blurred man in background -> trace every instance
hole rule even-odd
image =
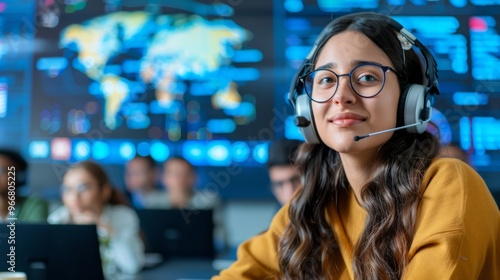
[[[214,194],[196,190],[196,186],[198,178],[195,168],[189,161],[181,157],[174,156],[170,158],[164,163],[161,178],[161,182],[166,192],[162,195],[158,195],[154,197],[150,197],[146,203],[153,208],[175,208],[198,209],[210,209],[215,207],[219,202],[218,196]]]
[[[166,194],[154,197],[147,203],[154,208],[178,208],[184,210],[213,210],[214,234],[214,244],[217,251],[224,249],[227,245],[227,241],[226,232],[223,221],[222,207],[222,203],[218,194],[204,189],[198,189],[196,186],[198,180],[198,176],[194,166],[189,161],[182,157],[174,156],[168,159],[163,165],[161,181],[166,191]]]
[[[282,205],[286,204],[293,196],[295,192],[301,185],[301,178],[298,171],[294,165],[294,158],[297,150],[301,143],[300,141],[296,140],[281,139],[274,142],[269,146],[269,155],[267,165],[267,167],[271,183],[271,190],[277,201]]]
[[[137,209],[144,208],[151,208],[152,206],[148,204],[151,199],[159,195],[164,195],[163,191],[157,188],[158,174],[156,161],[150,156],[137,156],[125,164],[125,185],[128,196],[133,207]]]

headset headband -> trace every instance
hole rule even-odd
[[[439,95],[438,82],[438,75],[437,64],[433,56],[430,52],[412,33],[407,30],[398,22],[391,18],[387,17],[390,21],[389,24],[405,38],[410,44],[415,46],[419,48],[426,63],[425,76],[427,80],[427,86],[429,93],[435,95]]]

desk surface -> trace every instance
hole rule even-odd
[[[190,259],[188,260],[169,260],[155,267],[143,270],[134,280],[154,280],[158,279],[165,280],[207,280],[219,273],[212,268],[212,260],[207,259],[195,260]]]

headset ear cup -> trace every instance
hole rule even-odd
[[[299,95],[295,101],[295,111],[294,124],[298,127],[300,132],[303,136],[306,143],[311,144],[316,144],[321,143],[321,141],[315,127],[314,117],[312,111],[311,102],[308,96],[304,94]]]
[[[425,86],[417,84],[412,84],[407,86],[400,99],[400,102],[398,110],[398,126],[402,119],[402,125],[408,125],[417,123],[423,121],[427,120],[428,116],[426,116],[421,120],[421,116],[430,114],[430,102],[431,101],[427,102],[426,97],[426,90]],[[417,126],[410,127],[406,129],[408,133],[419,134],[423,133],[427,126],[427,122],[426,122]],[[429,111],[428,114],[422,114],[423,110]]]

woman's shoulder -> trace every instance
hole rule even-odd
[[[280,233],[284,231],[290,222],[289,214],[290,202],[284,204],[275,215],[272,220],[270,229]]]
[[[464,162],[460,160],[453,158],[434,158],[425,173],[423,179],[423,186],[432,183],[446,183],[452,181],[456,183],[459,182],[475,183],[475,185],[485,185],[484,181],[481,177],[471,166]]]
[[[499,212],[494,200],[486,184],[480,175],[469,165],[461,160],[450,158],[435,158],[432,162],[423,177],[421,190],[422,196],[422,209],[426,209],[426,205],[430,205],[434,204],[442,209],[445,208],[454,209],[455,212],[459,213],[461,208],[464,216],[470,209],[476,209],[480,207],[485,211]]]
[[[432,160],[430,166],[429,164],[429,169],[434,168],[442,168],[455,166],[457,167],[461,167],[469,169],[469,168],[472,169],[472,167],[468,164],[461,160],[455,158],[441,157],[437,157]]]

